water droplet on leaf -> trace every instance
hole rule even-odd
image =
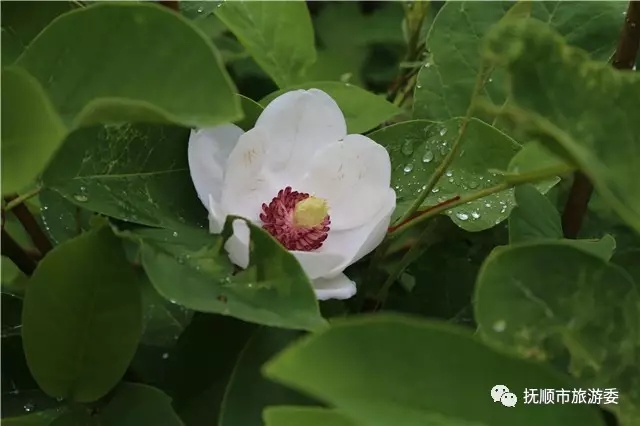
[[[442,128],[440,131],[440,135],[443,136],[447,133],[447,129],[446,128]]]
[[[172,233],[173,237],[178,237],[178,232],[175,231]]]
[[[405,166],[403,170],[406,173],[410,173],[413,169],[413,165],[414,164],[410,163],[406,165]]]
[[[436,193],[439,192],[440,189],[436,187],[435,186],[432,190],[432,193]]]
[[[471,214],[471,215],[474,219],[478,219],[480,218],[480,214],[478,212],[474,211]]]
[[[35,405],[34,403],[30,401],[25,404],[24,407],[23,406],[25,412],[30,412],[34,410],[35,409]]]
[[[434,155],[432,151],[431,150],[427,150],[424,154],[422,160],[424,163],[428,163],[432,161],[434,159]]]
[[[169,354],[167,353],[163,353],[162,356],[163,359],[167,359],[169,358]]]
[[[492,327],[495,332],[503,332],[506,328],[507,325],[505,320],[499,320],[495,322]]]
[[[458,213],[456,213],[456,217],[461,220],[467,220],[469,216],[467,214],[460,212]]]
[[[86,195],[80,194],[76,194],[73,196],[76,201],[80,202],[84,202],[88,201],[88,197]]]
[[[453,174],[451,170],[447,170],[445,174],[447,177],[451,177]]]
[[[402,149],[402,153],[408,156],[412,155],[413,153],[413,144],[411,141],[407,141],[403,144]]]
[[[470,189],[476,189],[479,185],[478,181],[472,180],[468,182],[468,185]]]

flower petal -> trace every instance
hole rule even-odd
[[[365,136],[359,135],[349,135],[342,141],[334,142],[315,154],[311,162],[307,166],[309,170],[299,186],[299,190],[310,193],[318,197],[324,198],[328,201],[332,229],[339,230],[349,229],[363,225],[380,210],[384,202],[386,193],[390,187],[391,169],[389,155],[385,148]]]
[[[240,137],[244,133],[242,129],[232,124],[215,127],[191,131],[188,144],[188,160],[191,177],[197,193],[205,208],[210,209],[209,195],[213,196],[214,202],[220,203],[224,170],[226,161]]]
[[[222,230],[226,219],[226,215],[222,209],[220,203],[215,202],[213,196],[209,193],[209,198],[208,209],[209,213],[208,217],[209,221],[209,232],[213,234],[219,234]]]
[[[265,168],[266,152],[270,141],[265,131],[259,128],[254,128],[243,134],[239,139],[235,147],[229,156],[225,170],[222,192],[222,207],[227,214],[238,215],[258,224],[262,203],[267,203],[277,194],[278,188],[272,176]]]
[[[336,299],[341,300],[350,298],[355,295],[357,290],[355,283],[348,278],[345,274],[341,274],[331,279],[325,279],[323,278],[317,279],[312,282],[316,296],[320,300]]]
[[[257,120],[255,127],[264,129],[269,135],[270,141],[268,156],[269,167],[274,173],[278,173],[291,179],[302,176],[306,171],[309,161],[318,150],[346,136],[346,124],[343,114],[334,100],[323,91],[316,89],[309,90],[298,90],[287,92],[270,102]]]
[[[389,188],[383,199],[383,206],[370,221],[360,227],[352,229],[340,231],[330,232],[329,236],[319,251],[323,253],[341,254],[345,260],[323,275],[324,278],[331,278],[341,273],[345,268],[359,260],[363,257],[368,254],[380,244],[387,232],[392,214],[395,208],[396,202],[395,190]]]
[[[321,277],[343,264],[349,260],[339,253],[324,252],[314,251],[310,252],[298,251],[291,251],[298,261],[309,278],[313,280]]]
[[[249,253],[250,230],[246,223],[242,220],[237,219],[233,221],[232,227],[233,229],[233,234],[225,243],[224,247],[227,252],[232,263],[244,269],[248,267],[249,263]]]

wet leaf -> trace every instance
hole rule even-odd
[[[167,426],[180,426],[185,425],[174,411],[171,405],[171,399],[162,391],[147,385],[135,383],[123,383],[116,390],[113,397],[100,413],[100,425],[109,426],[137,426],[144,425]]]
[[[582,381],[583,386],[593,388],[617,388],[621,395],[619,406],[608,404],[607,408],[620,412],[621,418],[634,425],[639,417],[640,387],[638,367],[640,363],[640,298],[636,285],[622,269],[592,254],[561,241],[543,241],[496,249],[486,260],[477,278],[475,298],[475,312],[481,335],[486,341],[524,357],[549,362],[561,367]]]
[[[46,189],[40,192],[39,196],[41,204],[41,216],[45,230],[54,244],[58,244],[68,240],[77,236],[82,232],[90,229],[90,221],[93,216],[91,212],[81,208],[81,207],[72,203],[57,193],[51,190]]]
[[[524,389],[559,389],[573,387],[572,381],[542,366],[511,357],[491,349],[477,340],[465,329],[415,318],[387,314],[332,322],[332,327],[308,336],[288,348],[266,364],[263,370],[267,377],[318,397],[357,422],[371,426],[441,424],[471,425],[486,424],[497,426],[556,424],[583,426],[604,424],[597,409],[587,405],[521,405]],[[490,390],[497,383],[504,383],[518,398],[516,409],[512,410],[491,401]],[[460,401],[477,401],[460,410]],[[478,399],[478,395],[485,395],[486,400]]]
[[[518,18],[526,17],[526,10],[522,10],[521,2],[517,3],[504,1],[482,2],[447,2],[440,10],[428,34],[427,42],[430,52],[430,63],[421,70],[415,93],[414,117],[443,121],[455,117],[464,116],[469,105],[481,61],[480,48],[482,41],[491,28],[504,17],[511,7],[520,9],[511,17]],[[626,4],[622,2],[595,1],[576,3],[557,1],[530,2],[531,17],[545,21],[566,37],[570,44],[586,49],[595,59],[606,60],[611,55],[615,47]],[[499,106],[507,99],[504,73],[498,71],[493,73],[480,94]]]
[[[507,68],[511,76],[510,94],[514,102],[500,110],[521,129],[534,137],[538,137],[577,164],[592,181],[597,191],[626,222],[636,230],[640,230],[640,189],[636,177],[640,162],[636,153],[640,148],[640,121],[635,119],[637,101],[640,97],[640,74],[633,72],[616,70],[604,62],[593,62],[585,52],[568,46],[558,34],[539,21],[530,20],[498,26],[488,39],[484,54],[495,64]]]
[[[359,426],[359,424],[352,421],[343,415],[339,411],[330,409],[286,406],[275,406],[266,408],[264,414],[265,426],[297,426],[301,425],[310,426],[324,426],[328,425],[335,426]]]
[[[423,120],[409,121],[386,127],[369,135],[372,139],[386,147],[390,154],[392,166],[392,183],[396,190],[398,207],[394,213],[394,218],[400,217],[413,202],[422,190],[431,175],[450,150],[457,136],[460,119],[454,119],[441,124]],[[457,157],[426,199],[423,206],[432,206],[456,196],[471,193],[494,186],[502,182],[503,178],[490,170],[508,170],[510,162],[516,153],[520,150],[520,146],[502,132],[476,119],[472,119],[469,124]],[[494,226],[507,218],[514,205],[513,189],[509,189],[449,210],[445,213],[459,226],[468,231],[480,231]],[[546,192],[558,180],[540,183],[539,189]]]
[[[76,206],[121,220],[153,226],[170,226],[184,223],[203,224],[208,214],[197,198],[189,173],[186,144],[189,136],[189,129],[172,126],[123,124],[84,128],[72,133],[43,175],[43,184],[61,195]]]

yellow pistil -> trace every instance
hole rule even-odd
[[[299,227],[313,227],[322,223],[328,212],[328,205],[326,200],[311,196],[306,199],[299,202],[296,206],[293,214],[294,224]]]

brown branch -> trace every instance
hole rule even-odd
[[[25,204],[18,204],[11,211],[20,222],[35,246],[40,252],[43,257],[53,248],[51,243],[46,235],[37,222],[34,217]],[[4,198],[7,203],[18,197],[13,195]]]
[[[180,11],[179,6],[179,2],[177,1],[159,1],[158,3],[161,5],[178,12]]]
[[[564,237],[573,239],[577,238],[587,211],[590,198],[593,192],[593,186],[586,176],[582,172],[578,171],[574,173],[574,181],[567,200],[562,217],[562,225]],[[628,7],[624,24],[622,28],[617,47],[612,59],[612,66],[618,69],[632,69],[635,65],[640,45],[640,1],[630,1]]]
[[[2,229],[1,244],[2,254],[10,259],[25,275],[30,276],[36,268],[36,263],[8,233],[5,229]]]

